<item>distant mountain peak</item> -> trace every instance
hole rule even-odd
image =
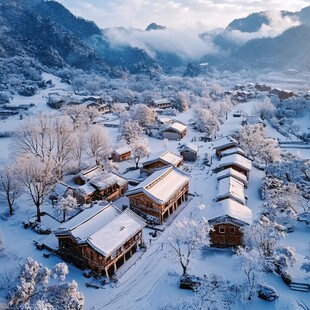
[[[145,30],[147,31],[156,30],[162,30],[166,29],[166,26],[163,26],[156,23],[153,23],[149,24]]]

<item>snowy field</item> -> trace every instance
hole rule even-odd
[[[179,276],[182,271],[179,265],[171,262],[167,242],[169,231],[174,229],[174,221],[185,217],[199,220],[205,215],[216,196],[217,186],[216,176],[212,171],[219,161],[214,157],[213,143],[198,141],[199,135],[190,128],[189,134],[181,140],[182,144],[196,138],[195,144],[199,146],[199,159],[194,163],[187,163],[183,165],[191,172],[190,191],[190,198],[187,204],[183,206],[173,214],[166,225],[166,229],[155,238],[150,237],[148,228],[143,233],[147,248],[146,252],[140,250],[124,265],[117,272],[118,280],[116,284],[103,286],[98,289],[86,287],[86,282],[93,281],[97,283],[95,279],[87,279],[82,275],[82,271],[69,264],[69,271],[68,280],[76,280],[85,298],[85,309],[90,310],[105,309],[109,310],[158,309],[168,304],[193,297],[193,292],[178,289]],[[47,258],[43,257],[43,252],[35,248],[33,241],[42,238],[31,230],[25,230],[22,224],[24,220],[33,216],[35,210],[26,196],[22,196],[16,203],[16,210],[14,216],[6,217],[3,208],[0,220],[2,233],[6,244],[5,256],[0,257],[0,273],[10,278],[16,273],[16,269],[23,260],[30,256],[50,268],[57,263],[62,261],[59,257],[52,255]],[[213,273],[218,274],[232,281],[244,280],[244,276],[237,261],[236,255],[230,250],[203,249],[192,260],[189,273],[199,276]],[[310,293],[303,293],[290,290],[277,275],[269,274],[264,274],[262,281],[276,288],[280,298],[272,303],[256,299],[249,304],[235,303],[233,309],[280,309],[286,310],[297,309],[297,301],[301,301],[310,308]],[[290,271],[295,281],[310,283],[309,278],[300,268],[305,256],[310,254],[309,234],[310,228],[303,223],[299,223],[294,232],[289,234],[282,240],[283,244],[295,247],[297,262]],[[248,197],[247,205],[252,211],[255,219],[259,211],[259,207],[262,203],[259,194],[261,182],[264,172],[253,168],[250,174],[249,184],[246,193]],[[245,112],[251,114],[257,102],[253,101],[235,106],[228,116],[217,135],[219,137],[231,134],[241,126],[241,119],[233,117],[234,110],[240,108]],[[30,112],[48,111],[52,113],[59,113],[46,107],[46,95],[54,89],[48,89],[31,98],[17,97],[10,104],[35,103],[36,107]],[[151,153],[167,150],[177,153],[180,141],[169,141],[165,147],[163,141],[153,138],[149,138]],[[12,156],[9,148],[10,138],[0,139],[0,161],[5,162],[9,161]],[[14,131],[22,121],[17,116],[0,122],[0,131]],[[310,158],[310,149],[294,149],[283,149],[283,151],[298,154],[303,158]],[[189,124],[193,112],[190,110],[174,118]],[[57,228],[59,224],[54,219],[43,217],[43,223],[52,229]],[[273,128],[267,124],[267,131],[270,137],[282,139],[282,135]],[[58,78],[45,76],[53,79],[55,90],[66,92],[65,86],[61,84]],[[203,157],[206,153],[213,157],[212,167],[207,167],[202,164]],[[108,131],[116,146],[117,128],[108,127]],[[301,126],[310,126],[308,115],[299,120]],[[133,166],[134,162],[120,163],[120,171],[124,171],[129,166]],[[132,178],[138,177],[136,170],[124,176]],[[0,290],[0,297],[4,302],[4,290]],[[51,207],[47,204],[42,208],[47,210]],[[202,204],[205,208],[198,208]]]

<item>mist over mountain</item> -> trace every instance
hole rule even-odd
[[[0,0],[0,57],[5,58],[16,56],[29,57],[36,59],[45,66],[52,68],[72,67],[90,72],[94,71],[104,75],[117,76],[127,72],[132,74],[141,73],[153,76],[164,71],[168,72],[176,67],[187,67],[189,63],[193,64],[189,73],[200,63],[208,63],[220,70],[237,70],[245,68],[261,69],[266,68],[276,69],[293,68],[300,70],[309,70],[309,43],[310,7],[306,7],[299,12],[271,11],[253,13],[246,17],[234,20],[224,29],[217,29],[205,32],[201,28],[171,29],[153,22],[143,30],[134,28],[115,27],[102,30],[93,22],[75,16],[61,4],[54,1],[34,0],[18,0],[8,1]]]
[[[16,0],[11,2],[3,1],[0,2],[0,24],[1,28],[0,53],[1,57],[24,56],[32,57],[36,59],[46,66],[53,68],[60,68],[69,66],[89,71],[94,71],[106,74],[115,73],[115,68],[120,71],[127,70],[132,73],[137,73],[141,72],[146,73],[153,70],[161,70],[159,65],[144,51],[140,49],[131,47],[127,45],[120,48],[114,49],[102,33],[102,31],[92,22],[76,17],[60,4],[53,1],[39,1]],[[135,65],[134,67],[128,59],[133,59]]]

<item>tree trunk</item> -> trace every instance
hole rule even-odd
[[[14,213],[13,205],[10,201],[9,203],[9,214],[12,216]]]
[[[187,275],[187,267],[186,266],[182,264],[183,274],[184,276]]]
[[[41,222],[41,216],[40,205],[36,205],[37,211],[37,222]]]
[[[63,222],[65,222],[66,215],[66,211],[64,209],[63,214]]]

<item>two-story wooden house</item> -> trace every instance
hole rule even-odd
[[[73,189],[73,195],[77,200],[79,204],[89,203],[96,200],[103,200],[112,201],[116,199],[125,194],[125,193],[128,188],[128,181],[124,178],[112,172],[102,172],[102,173],[91,179],[88,182],[81,186]]]
[[[243,205],[232,199],[229,198],[218,202],[207,209],[208,212],[206,217],[209,223],[214,228],[210,232],[211,246],[216,247],[235,247],[243,245],[243,235],[242,226],[248,225],[252,223],[252,212],[247,206]]]
[[[151,156],[148,160],[143,162],[142,165],[141,169],[140,169],[142,173],[151,174],[158,169],[169,166],[173,166],[178,167],[183,163],[183,157],[181,156],[168,151],[167,151],[163,153],[156,153]]]
[[[117,269],[127,261],[136,251],[138,246],[142,241],[142,229],[146,225],[144,221],[132,211],[127,208],[123,213],[111,204],[103,205],[99,204],[85,210],[67,222],[63,223],[54,233],[58,240],[58,252],[65,260],[83,269],[90,269],[94,275],[111,277]]]
[[[156,223],[161,224],[184,202],[188,200],[188,196],[190,175],[172,166],[163,168],[156,171],[137,186],[126,193],[126,195],[129,199],[130,203],[130,208],[145,219]]]

